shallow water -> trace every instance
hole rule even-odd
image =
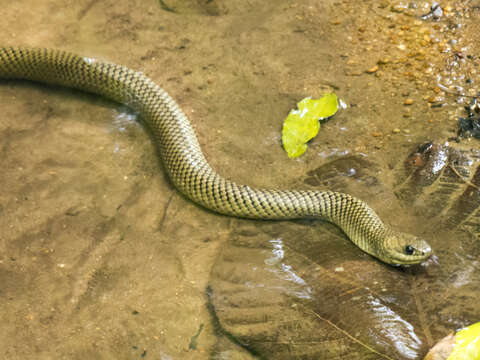
[[[111,1],[76,3],[49,0],[37,3],[21,1],[3,3],[2,44],[61,48],[91,57],[120,63],[142,71],[166,89],[191,118],[207,158],[220,173],[239,182],[262,187],[321,189],[328,187],[362,197],[391,225],[428,239],[435,251],[435,258],[423,266],[404,271],[381,264],[352,245],[333,225],[313,221],[268,222],[233,219],[203,210],[178,194],[167,180],[148,135],[125,107],[80,92],[17,81],[0,82],[0,154],[0,295],[2,302],[0,333],[1,355],[5,359],[91,358],[114,359],[248,359],[258,357],[281,359],[308,358],[380,358],[380,353],[395,359],[416,359],[449,332],[479,320],[480,309],[475,302],[479,289],[478,154],[478,140],[452,141],[465,100],[444,91],[479,91],[478,26],[480,13],[474,2],[452,1],[440,4],[446,10],[440,19],[420,18],[430,10],[427,2],[247,1]],[[281,147],[280,132],[283,119],[296,102],[306,96],[318,96],[333,89],[349,106],[325,124],[302,158],[290,161]],[[432,141],[438,144],[435,154],[414,155],[420,145]]]

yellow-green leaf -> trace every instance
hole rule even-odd
[[[310,98],[306,98],[299,102],[297,105],[300,111],[307,109],[310,111],[312,116],[315,116],[320,119],[327,118],[333,116],[337,112],[338,108],[338,100],[336,94],[332,93],[323,95],[321,99],[314,100]]]
[[[327,118],[334,115],[338,108],[338,100],[336,95],[332,93],[324,95],[321,99],[314,100],[310,98],[306,98],[302,100],[297,104],[298,110],[291,110],[284,122],[282,132],[282,140],[284,148],[290,158],[298,157],[306,151],[307,147],[306,143],[317,135],[320,128],[319,119]]]
[[[480,322],[479,322],[457,332],[456,337],[456,342],[453,350],[447,360],[476,360],[480,359]]]

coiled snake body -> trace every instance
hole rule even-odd
[[[169,95],[141,72],[137,72],[123,66],[79,56],[67,52],[49,49],[10,48],[0,48],[0,78],[11,79],[23,79],[64,86],[98,94],[115,101],[129,106],[140,114],[155,139],[165,167],[175,187],[193,201],[216,212],[233,216],[261,219],[288,219],[308,217],[318,217],[334,223],[341,228],[350,239],[363,250],[389,264],[412,264],[421,262],[430,256],[431,250],[426,242],[414,236],[398,232],[385,225],[371,208],[364,202],[347,194],[330,191],[313,191],[258,189],[236,183],[222,177],[211,168],[201,150],[193,129],[187,117]]]

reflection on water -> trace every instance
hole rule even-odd
[[[137,119],[137,113],[132,113],[130,109],[126,107],[121,106],[119,110],[114,113],[112,124],[112,128],[108,131],[113,132],[118,132],[123,133],[130,129],[134,129],[140,125]],[[125,144],[121,142],[116,142],[113,151],[113,153],[117,154],[126,152],[124,148]]]
[[[446,150],[442,147],[440,151],[438,152],[438,156],[435,160],[432,165],[432,174],[436,174],[445,167],[446,163],[447,163],[448,157]],[[444,145],[448,147],[448,142]]]
[[[345,156],[349,154],[351,150],[347,149],[343,149],[331,148],[333,149],[319,151],[317,154],[321,157],[324,158],[330,158],[334,156]]]
[[[422,343],[418,336],[416,334],[412,325],[401,317],[390,308],[382,303],[379,299],[369,295],[367,302],[372,308],[373,312],[373,317],[378,319],[378,325],[375,326],[379,332],[387,338],[391,340],[398,352],[402,354],[405,358],[412,359],[416,359]],[[376,337],[375,341],[380,341],[382,340]],[[374,333],[370,333],[374,336]]]
[[[121,111],[117,116],[114,116],[113,124],[116,129],[121,132],[123,132],[128,128],[126,127],[131,126],[135,124],[138,124],[137,119],[137,114],[125,111]]]
[[[132,354],[134,346],[165,359],[206,359],[215,337],[207,331],[198,341],[203,352],[185,351],[200,322],[209,323],[203,293],[218,246],[226,246],[229,256],[217,262],[214,291],[224,303],[217,315],[230,332],[247,343],[263,343],[262,357],[284,345],[284,358],[306,358],[322,344],[339,352],[356,346],[339,335],[333,343],[331,326],[292,307],[282,294],[319,304],[312,308],[355,335],[364,333],[376,322],[389,342],[386,346],[406,358],[420,357],[431,339],[441,338],[455,327],[478,319],[478,275],[479,171],[473,169],[470,177],[456,169],[472,186],[450,169],[441,153],[432,170],[452,173],[442,190],[433,189],[420,198],[416,192],[389,220],[405,220],[402,214],[417,211],[419,223],[429,223],[438,210],[445,209],[445,218],[455,219],[449,229],[461,224],[472,238],[425,232],[433,243],[443,266],[431,266],[414,279],[423,283],[415,289],[424,309],[408,301],[411,290],[408,277],[383,267],[376,276],[380,286],[406,302],[404,307],[386,306],[372,293],[369,304],[375,320],[353,305],[366,286],[349,274],[361,276],[378,267],[370,257],[361,257],[354,247],[332,241],[320,246],[297,235],[295,223],[282,223],[280,235],[258,236],[259,225],[242,239],[250,246],[234,244],[227,234],[241,222],[214,215],[180,198],[161,175],[152,152],[147,159],[152,173],[139,166],[147,137],[125,135],[137,127],[136,116],[120,109],[111,125],[108,109],[88,109],[54,90],[42,91],[36,86],[1,86],[2,122],[1,233],[2,330],[10,335],[0,342],[3,356],[8,352],[25,359],[63,358],[139,358],[141,353]],[[333,173],[344,178],[364,178],[361,171],[378,163],[378,179],[344,187],[373,202],[392,193],[393,170],[411,150],[408,142],[442,141],[454,135],[458,106],[452,91],[473,95],[478,89],[478,61],[474,28],[478,10],[467,13],[473,2],[452,0],[445,4],[442,18],[421,20],[432,2],[405,1],[300,1],[282,5],[263,1],[208,1],[209,6],[219,6],[218,16],[184,16],[178,8],[199,7],[207,1],[168,1],[178,5],[176,13],[163,10],[153,2],[139,2],[133,7],[127,1],[95,2],[82,10],[82,1],[62,8],[63,1],[29,3],[24,0],[4,3],[4,44],[58,47],[118,62],[144,71],[165,87],[191,116],[206,154],[231,177],[270,187],[320,186],[300,180],[308,173],[335,186],[338,178],[316,171],[325,161],[350,155],[368,157],[370,163],[358,162]],[[307,156],[296,162],[288,162],[279,145],[279,123],[293,103],[317,90],[328,82],[350,105],[325,125]],[[455,184],[464,195],[450,213],[453,197],[445,189]],[[87,114],[107,121],[105,134],[83,118]],[[148,180],[123,181],[125,174],[151,175]],[[80,292],[75,308],[64,300]],[[430,335],[419,323],[420,314],[427,320]],[[291,242],[301,243],[296,261]],[[123,160],[107,158],[113,148]],[[364,73],[376,64],[377,71]],[[410,223],[416,233],[423,230]],[[265,243],[269,246],[265,261]]]
[[[96,59],[87,57],[82,57],[82,58],[87,64],[91,64],[97,61]]]
[[[454,288],[459,288],[468,284],[475,280],[473,278],[475,275],[475,271],[478,267],[479,264],[478,261],[474,261],[471,263],[466,262],[461,259],[459,261],[465,265],[453,275],[453,280],[454,278],[452,285]]]
[[[273,256],[265,261],[266,264],[270,265],[274,265],[280,262],[284,257],[284,253],[282,240],[278,238],[279,239],[276,239],[270,240],[271,245],[272,243],[273,248],[272,252]]]
[[[270,266],[268,270],[278,275],[281,279],[289,281],[295,285],[295,290],[292,288],[286,289],[287,293],[301,299],[310,299],[312,294],[312,290],[310,286],[307,285],[306,281],[296,274],[291,265],[289,265],[283,262],[285,253],[282,240],[278,237],[277,239],[269,240],[273,247],[272,251],[272,257],[266,259],[264,263]]]

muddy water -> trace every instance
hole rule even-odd
[[[59,358],[146,359],[351,358],[420,358],[432,344],[450,331],[479,320],[480,310],[474,302],[479,290],[477,186],[478,139],[455,144],[457,116],[464,115],[462,106],[469,100],[450,94],[457,91],[472,95],[479,89],[478,34],[479,11],[476,2],[449,1],[441,4],[443,11],[437,20],[426,2],[246,1],[54,1],[32,2],[20,1],[2,3],[1,44],[54,47],[120,63],[145,72],[173,96],[192,120],[207,158],[220,173],[239,182],[262,187],[332,188],[351,193],[367,201],[388,223],[428,239],[437,256],[425,265],[405,271],[383,265],[358,250],[335,227],[319,222],[255,222],[219,216],[194,205],[175,191],[165,176],[148,135],[126,108],[80,92],[21,82],[0,83],[0,165],[0,298],[0,344],[3,359],[40,359]],[[327,123],[302,159],[289,161],[281,148],[280,131],[284,116],[304,96],[316,96],[333,89],[349,106]],[[417,146],[430,141],[440,144],[428,153]]]

